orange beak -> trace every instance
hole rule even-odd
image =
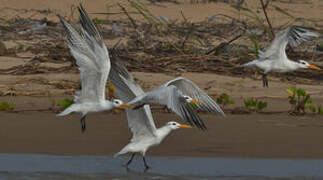
[[[196,99],[193,99],[189,102],[192,103],[202,104],[202,102],[201,101]]]
[[[307,68],[318,70],[323,70],[319,67],[314,65],[310,65],[306,67],[309,67]]]
[[[179,128],[192,128],[192,126],[188,125],[181,124],[180,123]]]
[[[133,106],[128,104],[127,104],[123,104],[118,107],[123,108],[131,108]]]

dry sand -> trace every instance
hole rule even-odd
[[[19,9],[24,9],[45,10],[49,9],[56,12],[47,16],[52,20],[54,19],[58,20],[54,13],[59,13],[67,16],[71,16],[71,10],[72,6],[77,6],[81,1],[87,10],[92,13],[103,13],[108,12],[110,13],[121,12],[119,7],[116,4],[119,3],[126,7],[130,12],[135,10],[130,7],[128,1],[116,0],[111,0],[107,1],[103,0],[62,0],[58,1],[44,0],[27,0],[23,1],[19,0],[0,0],[0,8],[4,8],[0,14],[0,17],[8,19],[15,17],[44,18],[36,12],[27,12],[21,13],[12,11],[10,8]],[[196,21],[201,21],[206,19],[213,15],[222,14],[233,17],[239,17],[243,19],[247,19],[246,13],[242,13],[239,15],[228,3],[200,3],[196,4],[186,0],[179,0],[181,4],[167,3],[162,3],[152,4],[148,1],[142,1],[152,13],[154,16],[165,16],[173,20],[182,19],[181,10],[189,20]],[[322,25],[321,17],[323,6],[323,2],[320,0],[298,0],[291,3],[287,0],[283,1],[272,1],[273,5],[287,11],[291,16],[319,21]],[[274,7],[270,7],[268,11],[271,17],[274,27],[277,27],[291,20],[287,15],[276,11]],[[255,11],[259,17],[264,17],[258,0],[249,0],[245,2],[245,6]],[[121,15],[115,15],[111,17],[118,19],[122,18],[126,19],[128,17]],[[141,19],[140,15],[135,15],[132,17]],[[98,17],[106,17],[103,15],[95,15]]]

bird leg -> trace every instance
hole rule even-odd
[[[86,129],[86,122],[85,121],[86,115],[83,115],[80,121],[81,123],[81,129],[82,133],[84,133]]]
[[[145,156],[143,156],[143,160],[145,167],[145,171],[149,169],[150,168],[147,164],[145,158]]]
[[[164,110],[166,113],[170,113],[170,111],[168,107],[166,106],[164,106]]]
[[[262,79],[263,77],[263,87],[268,87],[268,83],[267,74],[263,74]]]
[[[134,152],[131,156],[131,157],[127,163],[125,165],[128,169],[128,164],[129,166],[132,161],[135,155],[135,154]]]

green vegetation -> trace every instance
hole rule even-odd
[[[249,98],[251,99],[244,100],[244,104],[247,109],[255,111],[260,111],[267,107],[267,102],[261,101],[258,100],[254,98]]]
[[[67,99],[66,97],[66,99],[58,101],[57,105],[62,108],[65,109],[70,106],[70,105],[74,103],[74,101],[70,99]]]
[[[104,24],[104,20],[100,19],[96,17],[97,18],[94,18],[92,19],[93,23],[97,25],[98,24]]]
[[[197,109],[198,107],[196,103],[191,102],[189,103],[192,108],[193,109]]]
[[[11,111],[15,109],[15,105],[8,102],[1,102],[0,105],[0,111]]]
[[[313,113],[317,113],[321,115],[323,115],[323,109],[321,105],[316,106],[312,104],[312,99],[310,95],[304,89],[295,87],[296,86],[292,86],[285,90],[289,93],[289,102],[291,105],[291,113],[296,114],[305,114],[307,109],[308,109]]]
[[[233,104],[236,103],[232,100],[231,100],[229,95],[225,93],[222,93],[216,100],[216,101],[220,106],[224,107],[224,106],[229,104]]]

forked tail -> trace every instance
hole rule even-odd
[[[127,153],[128,151],[126,149],[126,147],[124,148],[120,151],[117,153],[115,153],[113,157],[115,158],[119,156]]]
[[[242,67],[251,67],[255,66],[258,60],[253,60],[253,61],[243,64]]]
[[[74,111],[73,110],[71,107],[66,108],[64,111],[60,112],[62,113],[57,114],[57,116],[64,116],[69,114]]]

